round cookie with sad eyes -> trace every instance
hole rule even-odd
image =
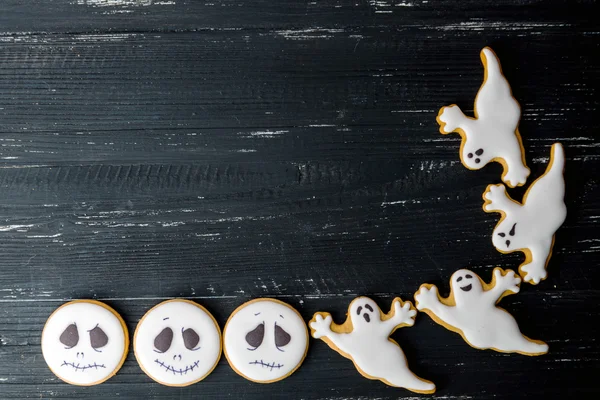
[[[127,354],[129,343],[128,333],[125,323],[118,313],[108,306],[100,302],[92,300],[76,300],[63,305],[53,312],[47,321],[42,333],[41,342],[42,352],[45,360],[51,370],[57,377],[66,382],[74,385],[85,386],[100,384],[116,374],[123,364]]]
[[[302,364],[308,349],[308,332],[306,324],[298,312],[289,305],[278,300],[267,298],[260,298],[245,303],[238,307],[229,318],[224,329],[223,339],[225,356],[235,372],[247,379],[259,383],[272,383],[283,379],[290,375]]]
[[[151,378],[157,382],[167,386],[186,386],[199,382],[211,373],[218,363],[221,353],[221,332],[215,319],[205,308],[192,301],[180,299],[164,301],[151,309],[142,317],[136,328],[133,341],[135,356],[142,370]]]

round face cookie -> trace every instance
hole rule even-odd
[[[123,320],[115,310],[100,302],[92,300],[76,300],[63,305],[53,312],[47,321],[43,330],[41,340],[42,353],[46,362],[53,373],[62,380],[73,385],[88,386],[102,383],[117,373],[125,360],[129,344],[128,331]]]
[[[233,369],[240,375],[249,380],[260,383],[272,383],[283,379],[292,374],[302,364],[308,349],[308,332],[306,324],[298,312],[289,305],[278,300],[266,298],[251,300],[237,308],[229,318],[224,329],[224,350],[226,358]]]
[[[216,366],[221,354],[221,332],[215,319],[205,308],[194,302],[181,299],[176,299],[163,302],[150,309],[142,318],[136,328],[133,341],[135,356],[142,370],[151,378],[157,382],[169,386],[186,386],[199,382],[211,373]]]

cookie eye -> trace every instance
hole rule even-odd
[[[276,324],[275,325],[274,331],[275,337],[275,343],[278,350],[282,351],[284,351],[278,348],[283,347],[285,346],[290,342],[291,338],[290,334],[289,334],[282,328]]]
[[[467,157],[470,158],[474,157],[473,156],[473,153],[468,153]]]
[[[458,282],[462,281],[463,277],[458,277],[456,281]]]
[[[472,277],[472,275],[468,274],[467,274],[464,276],[468,279],[471,279]]]
[[[59,338],[60,342],[68,349],[75,347],[79,341],[79,337],[77,327],[75,324],[70,324],[62,333]]]
[[[365,308],[372,312],[373,312],[373,308],[369,305],[367,305],[369,304],[365,305]]]
[[[265,330],[264,325],[264,321],[251,331],[246,334],[245,338],[246,342],[253,348],[248,349],[252,351],[259,347],[262,343],[264,336]]]
[[[198,334],[193,330],[193,329],[189,328],[182,332],[183,339],[185,347],[189,350],[195,350],[198,345],[200,338]]]
[[[503,237],[507,236],[504,234],[506,233],[498,233],[498,236]]]
[[[167,327],[162,330],[154,339],[154,346],[157,352],[162,353],[166,352],[170,348],[173,338],[173,333],[172,329]]]
[[[359,306],[357,310],[357,315],[361,315],[360,314],[362,310],[362,306]]]
[[[96,327],[89,331],[91,347],[95,350],[105,346],[108,342],[108,337],[104,331],[97,325]]]
[[[516,222],[511,229],[509,233],[510,236],[514,236],[515,234]]]

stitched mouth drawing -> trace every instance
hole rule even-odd
[[[106,368],[104,364],[96,364],[94,361],[94,364],[81,365],[80,363],[75,364],[75,363],[63,361],[63,364],[61,364],[61,368],[63,366],[69,366],[76,370],[77,371],[84,371],[91,368],[97,369],[100,368]]]
[[[462,290],[466,292],[470,291],[472,288],[472,284],[470,284],[464,287],[461,287]]]
[[[259,365],[263,367],[270,368],[271,371],[275,368],[279,369],[280,368],[284,366],[283,364],[276,364],[275,362],[271,363],[266,363],[261,359],[260,361],[256,360],[253,362],[249,362],[250,365]]]
[[[156,363],[166,370],[168,372],[172,372],[174,376],[175,375],[180,374],[178,375],[183,375],[188,373],[189,372],[193,372],[194,369],[197,368],[200,361],[198,360],[196,361],[192,364],[183,368],[176,368],[157,359],[156,358],[155,363]]]

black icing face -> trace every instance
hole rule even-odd
[[[456,279],[456,283],[460,286],[458,286],[462,291],[467,292],[471,291],[473,287],[473,280],[472,282],[473,276],[469,273],[467,273],[463,276],[458,276]]]
[[[359,298],[351,304],[350,314],[351,318],[353,324],[357,326],[367,326],[376,325],[376,322],[378,322],[380,317],[379,312],[379,308],[372,300],[363,298]]]
[[[478,143],[475,137],[471,136],[467,141],[462,151],[462,162],[472,169],[480,169],[485,165],[493,158],[491,153],[489,149],[485,149],[482,143]]]
[[[514,223],[508,233],[504,232],[499,232],[498,231],[497,236],[503,239],[499,239],[497,240],[501,242],[503,240],[506,247],[508,249],[510,248],[511,240],[511,238],[515,236],[517,223]]]
[[[483,290],[482,284],[478,276],[470,270],[462,269],[457,271],[452,275],[451,280],[452,293],[453,293],[456,301],[461,302],[464,300],[469,299],[470,302],[474,301]]]

